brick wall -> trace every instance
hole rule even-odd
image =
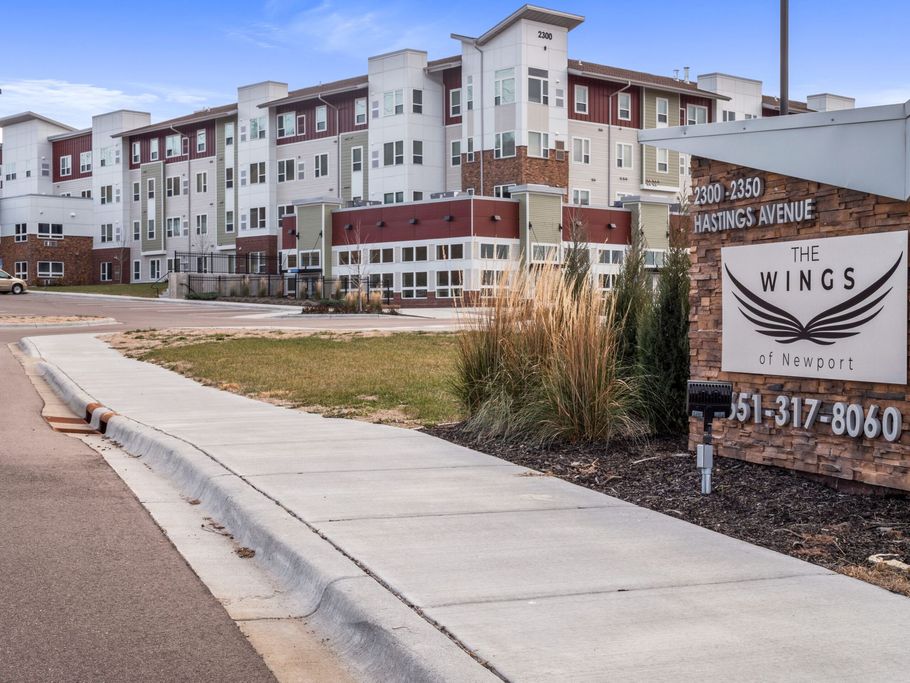
[[[39,261],[64,261],[64,277],[47,280],[50,284],[63,285],[74,285],[91,284],[96,280],[93,271],[92,247],[93,241],[91,237],[78,237],[68,236],[59,240],[47,241],[30,233],[26,242],[15,242],[14,236],[0,238],[0,255],[3,261],[5,270],[13,274],[15,261],[28,261],[28,284],[33,286],[46,283],[44,279],[39,282],[37,266]]]
[[[269,272],[273,274],[277,274],[277,257],[278,251],[277,236],[273,235],[262,235],[264,236],[246,237],[238,237],[236,240],[236,261],[237,273],[247,273],[247,254],[259,252],[264,253],[269,265]]]
[[[107,283],[130,283],[131,271],[130,248],[110,248],[93,250],[92,254],[93,264],[93,274],[94,282],[101,284],[105,284],[100,280],[101,272],[101,264],[105,262],[111,263],[111,278]]]
[[[539,184],[563,188],[568,188],[568,152],[563,161],[556,161],[554,150],[550,150],[551,157],[547,159],[527,156],[527,147],[516,147],[516,156],[502,159],[495,159],[493,150],[483,151],[484,167],[484,185],[482,191],[480,181],[480,161],[467,163],[466,155],[462,155],[462,188],[474,188],[476,195],[493,196],[493,186],[513,184],[519,185],[528,184]]]
[[[699,159],[692,164],[694,185],[752,176],[763,177],[766,189],[758,203],[816,198],[818,219],[803,223],[698,234],[689,233],[692,263],[690,332],[691,378],[732,381],[735,392],[762,393],[764,409],[773,407],[777,394],[822,399],[826,413],[835,401],[897,407],[904,417],[902,438],[896,443],[834,435],[829,424],[817,424],[813,430],[776,427],[772,419],[764,418],[761,425],[715,420],[716,453],[722,456],[789,468],[822,476],[906,490],[910,490],[910,436],[907,432],[910,403],[906,385],[824,380],[721,372],[721,247],[727,246],[899,230],[910,228],[910,203],[718,162]],[[690,426],[690,446],[702,438],[700,421],[693,420]],[[724,208],[757,203],[754,199],[726,203]],[[701,207],[692,207],[695,216]]]

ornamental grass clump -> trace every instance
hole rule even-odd
[[[539,444],[555,441],[608,441],[615,437],[643,434],[644,426],[640,420],[641,382],[619,364],[617,342],[620,326],[612,299],[594,288],[590,280],[568,279],[558,268],[550,267],[530,273],[514,273],[505,279],[487,307],[470,317],[466,316],[459,338],[455,385],[456,394],[469,416],[464,427],[478,438],[495,438]]]

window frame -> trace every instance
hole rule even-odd
[[[577,164],[590,165],[591,161],[591,155],[590,151],[591,147],[591,139],[582,137],[572,137],[572,161]],[[580,150],[580,160],[576,154],[576,143],[581,143]]]
[[[589,115],[589,88],[587,85],[575,84],[573,90],[573,107],[574,113],[586,115]],[[583,102],[578,96],[583,92],[584,94]],[[579,108],[581,104],[584,108]]]
[[[72,154],[68,155],[61,155],[59,158],[59,175],[62,177],[67,177],[72,175]]]
[[[616,168],[623,169],[630,169],[634,168],[633,145],[629,143],[617,142],[616,145]],[[628,149],[628,160],[626,157],[625,153]],[[629,164],[625,164],[627,160]]]
[[[657,128],[669,127],[669,113],[670,109],[669,102],[669,98],[659,96],[655,98],[655,124]],[[666,110],[661,114],[661,106],[662,102]],[[661,116],[664,116],[664,121],[661,121]]]
[[[511,158],[516,157],[517,151],[517,147],[515,141],[515,130],[510,131],[504,131],[495,133],[494,140],[494,159]],[[505,144],[505,136],[511,136],[511,154],[504,154]]]
[[[669,148],[661,148],[657,147],[655,155],[655,164],[656,172],[662,174],[669,174]],[[661,161],[661,156],[665,157],[664,161]],[[665,170],[660,170],[662,165]]]
[[[460,117],[462,108],[462,87],[449,89],[449,114],[450,118]]]

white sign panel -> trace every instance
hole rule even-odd
[[[730,372],[899,384],[907,382],[907,231],[892,232],[722,248],[722,371]]]

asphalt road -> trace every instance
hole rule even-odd
[[[127,487],[96,452],[78,440],[51,430],[40,415],[42,402],[6,344],[23,336],[80,332],[81,328],[0,329],[0,608],[0,681],[170,681],[199,680],[251,682],[273,680],[272,675],[230,618],[158,528]],[[269,310],[225,306],[68,297],[56,295],[0,296],[0,314],[69,315],[75,314],[114,317],[118,325],[83,329],[92,332],[183,326],[258,326],[305,327],[342,330],[368,326],[401,329],[414,327],[439,328],[438,322],[397,317],[369,318],[355,316],[284,319],[262,318]]]

